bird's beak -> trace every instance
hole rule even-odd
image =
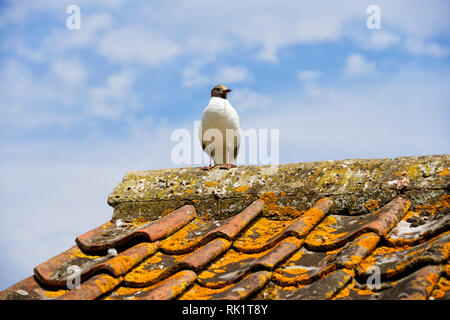
[[[231,89],[228,89],[224,90],[224,92],[228,93],[232,91]]]

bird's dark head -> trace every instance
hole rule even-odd
[[[232,91],[232,90],[228,88],[224,85],[222,84],[218,84],[220,85],[216,85],[211,91],[211,97],[221,97],[219,98],[227,99],[227,94]]]

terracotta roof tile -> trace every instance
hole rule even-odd
[[[211,240],[218,237],[222,237],[228,240],[232,239],[254,219],[258,215],[263,211],[263,202],[257,199],[240,213],[233,217],[219,221],[205,221],[202,219],[196,219],[178,232],[161,242],[161,248],[164,252],[172,254],[178,254],[190,252]]]
[[[383,291],[376,298],[380,300],[424,300],[428,298],[436,284],[440,273],[438,266],[426,266],[403,279],[394,286]]]
[[[163,281],[159,284],[153,289],[146,292],[140,299],[145,300],[167,300],[172,299],[179,295],[189,286],[194,282],[197,277],[196,273],[192,271],[188,270],[184,270],[179,272],[171,277]]]
[[[102,256],[92,255],[82,252],[78,246],[73,247],[43,263],[35,267],[34,271],[37,278],[42,284],[49,286],[62,287],[66,286],[68,280],[73,276],[75,272],[79,273],[82,282],[91,275],[100,271],[106,271],[117,277],[124,274],[146,257],[154,253],[159,247],[159,242],[155,243],[142,243],[128,249],[116,255],[107,254]]]
[[[130,222],[123,222],[122,220],[110,221],[84,234],[77,237],[76,241],[79,247],[86,251],[100,251],[120,246],[128,242],[132,239],[138,237],[143,237],[150,241],[154,241],[162,239],[173,233],[185,225],[194,218],[195,210],[193,206],[187,205],[165,216],[158,220],[144,223],[136,219]]]
[[[188,300],[213,299],[449,299],[450,268],[448,264],[450,236],[449,223],[450,198],[448,191],[450,176],[440,175],[443,167],[448,167],[448,157],[393,160],[362,161],[361,171],[355,166],[356,160],[302,164],[286,167],[278,174],[270,168],[249,167],[223,171],[205,172],[192,169],[192,174],[182,177],[190,181],[174,183],[174,197],[181,197],[195,185],[204,191],[189,193],[189,197],[172,200],[169,195],[171,171],[155,171],[167,182],[160,186],[153,173],[129,173],[112,195],[115,212],[112,220],[76,238],[76,245],[34,268],[35,274],[0,292],[0,299],[177,299]],[[398,180],[404,178],[404,170],[411,183],[396,196]],[[79,289],[68,288],[79,281]],[[421,169],[432,175],[424,178]],[[219,198],[209,192],[222,192]],[[247,177],[244,173],[245,169],[253,176]],[[223,212],[234,215],[222,217]],[[145,212],[137,208],[147,207]]]
[[[446,208],[439,211],[435,210],[418,210],[412,211],[400,221],[386,237],[388,244],[393,246],[412,245],[423,242],[432,237],[450,229],[450,208]],[[441,201],[444,201],[446,197],[442,196]]]
[[[330,215],[314,230],[306,238],[305,244],[308,248],[321,250],[328,249],[333,249],[341,246],[356,236],[362,233],[371,231],[376,233],[380,236],[383,236],[392,229],[395,225],[404,215],[410,206],[410,202],[408,198],[404,196],[397,196],[379,210],[362,216],[348,216]]]
[[[263,268],[270,270],[274,268],[274,266],[282,261],[294,252],[300,248],[302,241],[297,239],[293,236],[282,241],[275,247],[267,251],[255,254],[247,254],[238,252],[230,249],[226,254],[215,261],[199,275],[198,282],[203,286],[213,288],[219,288],[235,282],[239,280],[254,269]]]
[[[326,300],[330,299],[337,293],[344,288],[347,283],[352,280],[352,270],[342,269],[331,273],[324,277],[308,285],[296,290],[292,290],[282,293],[278,293],[279,299],[306,300]]]
[[[179,270],[185,268],[185,269],[198,270],[230,247],[230,241],[220,238],[212,241],[190,254],[178,255],[170,255],[159,252],[149,258],[125,276],[124,281],[127,286],[136,287],[145,287],[166,278],[170,276]]]
[[[64,300],[93,300],[107,293],[112,290],[121,282],[121,278],[116,278],[106,274],[99,274],[94,276],[82,283],[81,283],[79,287],[71,290],[66,293],[57,299]]]
[[[10,287],[0,293],[0,300],[44,300],[56,298],[68,292],[68,289],[47,289],[41,286],[34,276],[30,276],[17,283]]]
[[[400,247],[396,248],[386,247],[380,247],[375,250],[372,255],[367,258],[358,266],[357,271],[359,276],[366,278],[373,273],[371,269],[375,266],[380,269],[380,275],[384,278],[388,279],[397,277],[404,272],[425,264],[439,264],[444,262],[448,259],[450,252],[450,231],[449,231],[423,244],[412,247]]]

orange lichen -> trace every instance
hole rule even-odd
[[[44,294],[46,297],[51,298],[56,298],[61,296],[68,292],[70,290],[64,289],[60,289],[62,290],[52,291],[45,291]]]
[[[353,269],[349,269],[345,268],[341,270],[348,275],[350,275],[352,277],[356,276],[355,275],[355,271]]]
[[[450,265],[448,264],[447,264],[443,266],[442,269],[443,274],[450,279]]]
[[[360,236],[355,240],[358,244],[360,246],[364,247],[369,253],[373,251],[380,240],[380,237],[374,233],[370,233],[368,234],[364,234]]]
[[[82,252],[80,248],[77,246],[70,251],[69,256],[72,259],[79,258],[84,259],[88,259],[92,260],[95,259],[102,258],[101,256],[93,255],[88,255]]]
[[[356,295],[360,295],[363,296],[367,295],[371,295],[375,292],[369,289],[361,289],[356,286],[356,282],[354,280],[349,284],[336,295],[333,299],[342,298],[348,297],[351,293],[352,292],[356,293]]]
[[[175,210],[176,209],[170,208],[165,210],[164,210],[162,214],[161,213],[161,217],[165,216],[169,214]]]
[[[272,238],[281,232],[292,222],[288,221],[269,220],[268,218],[261,217],[248,229],[237,239],[234,241],[233,246],[239,251],[246,252],[250,253],[259,251],[267,244],[268,240]]]
[[[299,217],[305,211],[300,211],[290,206],[279,206],[277,203],[277,196],[272,192],[268,192],[261,194],[259,199],[264,202],[264,207],[263,214],[268,217],[287,218],[285,217],[294,218]]]
[[[249,186],[241,186],[235,189],[237,190],[235,191],[240,192],[246,192],[249,188]]]
[[[450,207],[450,195],[444,195],[440,197],[439,201],[431,205],[421,205],[417,206],[416,211],[420,212],[424,210],[428,210],[433,216],[436,212],[442,211],[440,210]]]
[[[113,289],[118,284],[122,281],[122,278],[121,277],[117,278],[115,278],[105,274],[105,275],[100,276],[95,282],[96,286],[104,293],[109,291]]]
[[[141,217],[134,218],[132,221],[132,225],[133,224],[135,228],[139,228],[144,225],[148,223],[150,221],[146,218],[141,216]]]
[[[437,283],[435,287],[431,293],[431,297],[435,299],[439,299],[443,298],[448,291],[450,291],[450,280],[446,279],[445,277],[441,277]]]
[[[219,288],[214,289],[212,288],[203,287],[197,284],[194,285],[194,286],[187,291],[183,293],[179,299],[182,300],[209,300],[214,295],[225,291],[234,285],[235,284],[233,284]]]
[[[347,234],[346,232],[342,233],[333,233],[337,230],[330,226],[336,225],[337,221],[335,217],[331,216],[327,216],[323,221],[308,234],[306,238],[305,243],[312,247],[323,246],[327,246],[333,244],[334,240],[343,236]],[[320,211],[318,215],[323,214],[323,212],[317,209],[316,210]],[[313,220],[317,222],[317,219]]]
[[[112,266],[114,270],[120,274],[123,274],[129,270],[138,262],[138,258],[135,256],[136,257],[130,256],[117,256],[107,262]]]
[[[317,223],[324,217],[325,213],[321,210],[313,207],[307,210],[300,219],[302,220],[304,225],[306,225],[302,228],[301,233],[302,235],[306,235],[312,228],[316,226]],[[326,199],[320,199],[316,204],[320,202],[320,201],[324,201]]]
[[[199,228],[203,221],[202,219],[196,218],[190,223],[185,226],[184,227],[167,238],[161,241],[161,249],[170,252],[175,252],[179,250],[184,250],[190,247],[195,245],[200,239],[202,237],[196,238],[191,240],[187,239],[188,235],[193,231]]]
[[[365,203],[364,207],[369,211],[372,211],[378,209],[379,205],[379,200],[376,200],[370,199]]]
[[[123,274],[130,270],[133,267],[143,259],[143,258],[156,252],[159,247],[158,243],[143,243],[135,246],[134,248],[145,248],[146,254],[142,255],[132,254],[134,255],[121,254],[107,261],[107,264],[113,268],[117,274]]]
[[[168,259],[164,264],[163,257],[163,253],[158,252],[144,261],[130,272],[126,274],[124,278],[125,282],[129,283],[138,284],[149,284],[156,281],[166,269],[165,264],[169,264]],[[171,256],[171,258],[174,263],[179,260],[185,257],[185,255],[181,255],[179,256]]]
[[[444,168],[440,171],[439,175],[441,176],[445,176],[449,174],[449,170],[448,168]]]
[[[190,194],[194,191],[190,189],[186,189],[188,190],[185,190],[185,191],[186,194]]]
[[[358,266],[367,254],[371,253],[374,250],[380,239],[381,238],[377,235],[373,233],[367,233],[357,237],[354,241],[355,245],[362,247],[366,249],[366,253],[362,253],[358,251],[359,255],[351,255],[350,257],[350,261],[348,261],[344,262],[344,266],[347,268],[354,268]]]
[[[208,187],[214,187],[220,184],[219,182],[215,181],[216,182],[211,181],[207,181],[206,183],[205,181],[205,185]]]
[[[108,221],[108,222],[100,226],[101,228],[106,229],[112,225],[114,224],[110,221]]]
[[[349,286],[348,286],[344,288],[334,296],[333,300],[334,300],[338,298],[344,298],[349,296],[350,295],[350,291]]]

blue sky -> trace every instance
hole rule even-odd
[[[228,98],[240,115],[242,128],[280,129],[280,163],[356,158],[376,158],[449,153],[450,83],[450,5],[448,1],[238,1],[128,1],[116,0],[42,1],[3,1],[0,5],[0,171],[2,178],[0,185],[1,238],[0,247],[0,290],[32,274],[33,267],[73,245],[75,237],[110,219],[113,210],[106,205],[107,195],[121,179],[125,171],[173,167],[170,156],[171,149],[175,144],[169,137],[178,127],[193,131],[193,121],[200,119],[202,111],[208,102],[210,89],[217,83],[224,83],[234,90]],[[73,3],[81,8],[81,29],[68,30],[66,8]],[[381,30],[369,30],[366,25],[368,5],[376,5],[380,8]]]

